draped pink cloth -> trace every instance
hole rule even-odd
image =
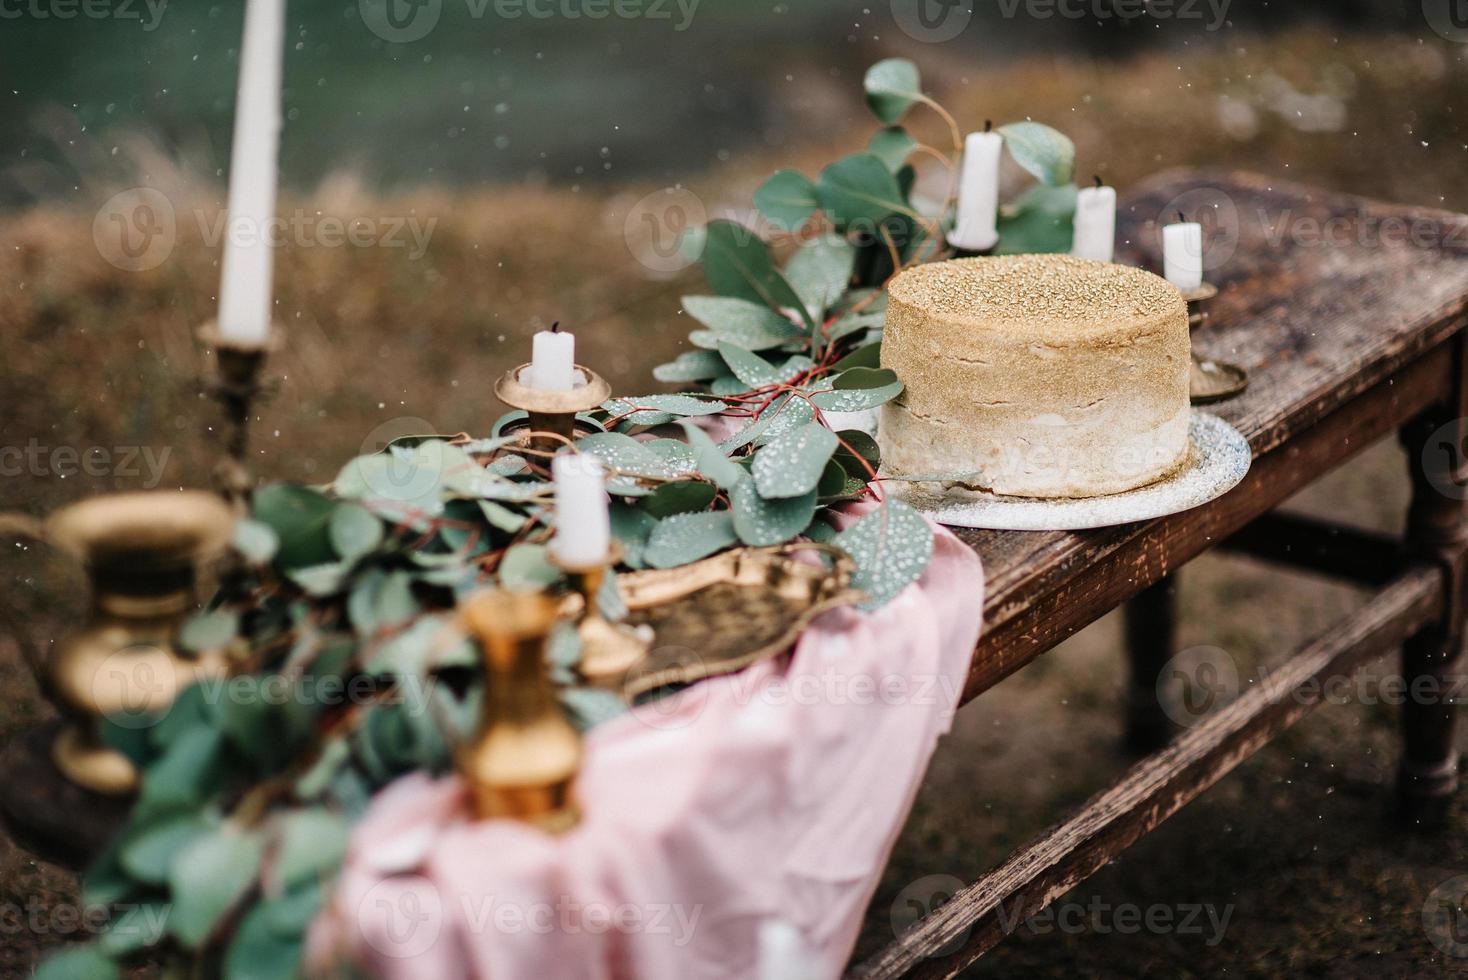
[[[458,778],[407,777],[382,792],[355,831],[337,889],[311,930],[307,957],[317,971],[344,959],[388,980],[612,980],[704,980],[753,977],[760,924],[781,918],[796,926],[824,976],[839,977],[855,942],[860,922],[940,736],[949,729],[980,629],[982,571],[977,556],[948,532],[938,528],[934,558],[924,577],[874,614],[841,609],[823,615],[803,634],[790,656],[761,662],[736,675],[706,681],[589,732],[578,787],[584,813],[578,828],[555,838],[511,822],[473,822]]]

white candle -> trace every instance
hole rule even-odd
[[[273,254],[267,232],[276,210],[278,145],[281,116],[281,66],[284,37],[284,0],[250,0],[246,8],[229,177],[228,218],[222,265],[218,327],[222,338],[247,347],[265,343],[273,314],[272,273]]]
[[[948,239],[954,246],[967,251],[983,252],[993,248],[998,242],[997,223],[1000,164],[1003,142],[1002,135],[992,132],[970,133],[966,138],[960,177],[955,228]]]
[[[1202,283],[1203,270],[1202,229],[1200,224],[1193,222],[1181,222],[1165,226],[1163,230],[1164,264],[1165,279],[1185,292],[1197,289]]]
[[[585,568],[603,564],[610,551],[611,541],[608,497],[605,488],[605,473],[601,464],[595,457],[585,454],[557,455],[552,464],[556,506],[555,521],[556,533],[551,546],[557,561],[568,568]]]
[[[1104,262],[1113,262],[1115,241],[1117,194],[1113,187],[1099,186],[1080,189],[1077,195],[1072,256]]]
[[[533,337],[532,363],[526,380],[529,386],[544,391],[571,391],[574,385],[575,337],[570,332],[548,331],[539,331]]]

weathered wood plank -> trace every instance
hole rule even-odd
[[[1118,783],[1093,797],[1077,813],[1049,830],[980,880],[966,888],[848,975],[856,980],[953,977],[1034,914],[1101,867],[1315,707],[1328,679],[1344,675],[1416,634],[1439,615],[1443,606],[1442,570],[1419,564],[1404,572],[1354,614],[1300,649],[1287,663],[1272,672],[1268,682],[1250,686],[1246,692],[1183,734],[1168,748],[1134,766]]]

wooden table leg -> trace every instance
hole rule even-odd
[[[1128,750],[1141,754],[1148,754],[1165,746],[1175,733],[1175,726],[1165,711],[1159,698],[1159,678],[1166,664],[1174,654],[1176,631],[1176,605],[1175,576],[1168,575],[1142,592],[1126,604],[1123,611],[1125,642],[1130,667],[1126,710],[1125,743]]]
[[[1468,496],[1468,464],[1461,457],[1465,433],[1464,418],[1454,419],[1451,410],[1429,412],[1403,429],[1402,442],[1408,454],[1413,487],[1407,525],[1407,546],[1413,554],[1437,562],[1444,570],[1444,614],[1440,620],[1404,643],[1401,666],[1406,689],[1402,713],[1404,748],[1398,776],[1398,791],[1405,817],[1413,824],[1430,828],[1441,824],[1458,784],[1458,755],[1454,742],[1457,709],[1454,703],[1463,662],[1465,556],[1468,552],[1468,523],[1465,519],[1465,500]]]

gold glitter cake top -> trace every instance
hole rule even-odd
[[[957,259],[917,266],[897,276],[890,285],[890,299],[945,321],[1000,330],[1010,333],[1060,339],[1108,332],[1122,326],[1140,327],[1186,313],[1181,293],[1165,279],[1140,269],[1057,254]]]

